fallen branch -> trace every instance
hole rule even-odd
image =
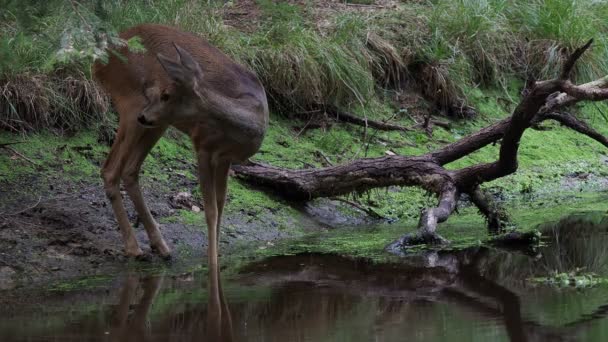
[[[36,203],[33,205],[19,211],[12,213],[0,213],[0,217],[6,217],[15,216],[23,213],[27,211],[31,210],[35,208],[40,204],[42,197],[40,195]]]
[[[318,150],[316,152],[315,150],[315,155],[321,158],[322,158],[324,166],[333,166],[333,163],[322,151]]]
[[[606,147],[608,147],[608,138],[597,131],[591,127],[585,122],[583,120],[579,119],[568,113],[551,112],[543,115],[543,118],[555,120],[563,125],[576,131],[582,134],[586,135],[600,143]]]
[[[27,157],[9,146],[0,146],[0,147],[5,149],[9,151],[26,161],[38,167],[40,166],[40,165]]]
[[[23,143],[23,141],[15,141],[17,142],[12,142],[0,143],[0,148],[4,148],[2,147],[18,144]]]
[[[414,129],[412,128],[398,125],[390,124],[384,122],[366,119],[360,117],[346,112],[340,111],[336,109],[328,108],[327,110],[328,114],[336,119],[336,120],[349,123],[354,124],[365,127],[369,127],[374,128],[378,130],[385,131],[413,131]]]

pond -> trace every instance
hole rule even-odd
[[[457,251],[429,251],[380,264],[333,255],[307,254],[267,258],[247,265],[220,281],[218,270],[188,272],[178,275],[134,273],[117,276],[100,286],[72,290],[48,291],[9,302],[0,311],[0,341],[343,341],[608,341],[608,286],[600,284],[591,287],[549,286],[528,280],[558,272],[595,273],[597,277],[608,276],[608,218],[602,213],[568,216],[557,223],[542,225],[546,244],[534,250],[506,251],[479,246]]]

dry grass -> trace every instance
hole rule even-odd
[[[66,74],[60,72],[49,75],[24,73],[0,78],[0,128],[16,132],[24,132],[43,129],[52,129],[62,132],[70,132],[105,120],[105,115],[109,107],[109,101],[94,82],[86,77],[83,73]]]

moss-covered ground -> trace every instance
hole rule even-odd
[[[335,123],[327,128],[301,130],[304,123],[288,119],[279,114],[273,113],[269,130],[262,147],[253,160],[289,168],[323,167],[329,161],[335,165],[359,158],[382,156],[388,151],[403,155],[420,155],[489,125],[507,116],[515,102],[501,98],[503,93],[470,88],[470,97],[480,114],[474,121],[455,121],[451,130],[436,127],[431,138],[422,132],[382,132],[346,124]],[[522,140],[519,157],[521,167],[515,174],[484,185],[488,189],[511,210],[516,221],[527,211],[516,208],[531,209],[528,203],[532,200],[544,207],[564,202],[562,192],[594,192],[603,188],[608,171],[605,148],[591,139],[552,123],[546,123],[547,130],[528,130]],[[0,153],[0,179],[3,184],[23,184],[12,190],[11,197],[18,196],[21,189],[24,194],[43,193],[56,181],[71,181],[77,186],[102,186],[99,171],[109,147],[97,142],[97,131],[90,129],[67,138],[47,133],[38,133],[25,136],[0,131],[0,142],[21,142]],[[154,148],[144,163],[142,175],[142,186],[167,192],[167,196],[182,191],[192,192],[196,199],[200,199],[195,161],[188,138],[174,133],[162,139]],[[379,213],[395,226],[414,226],[409,223],[416,220],[421,209],[433,204],[436,199],[415,188],[395,188],[379,189],[349,198]],[[231,178],[229,186],[229,195],[226,209],[227,215],[243,215],[254,221],[263,214],[271,215],[283,229],[299,229],[289,226],[289,218],[298,215],[298,211],[279,198]],[[588,119],[601,132],[608,133],[608,126],[602,116],[608,108],[605,104],[589,104],[576,109],[579,115]],[[499,145],[492,145],[447,166],[455,168],[495,160]],[[203,215],[189,210],[177,210],[174,215],[162,218],[161,222],[180,222],[193,226],[204,227]],[[380,119],[390,116],[390,107],[379,104],[380,110],[359,113]],[[397,124],[412,125],[412,119],[407,115],[397,115]],[[340,203],[339,207],[343,214],[362,214],[355,209]],[[456,213],[450,222],[465,223],[457,221],[463,216]],[[466,231],[475,240],[477,233]],[[368,243],[377,246],[371,239],[363,239]],[[29,184],[34,184],[38,189],[32,189]],[[576,179],[571,185],[567,179]]]

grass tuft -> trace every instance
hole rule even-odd
[[[16,132],[20,132],[45,129],[52,129],[68,133],[105,121],[109,105],[109,101],[96,84],[79,71],[63,74],[60,70],[50,74],[34,74],[26,73],[0,78],[0,128]]]

